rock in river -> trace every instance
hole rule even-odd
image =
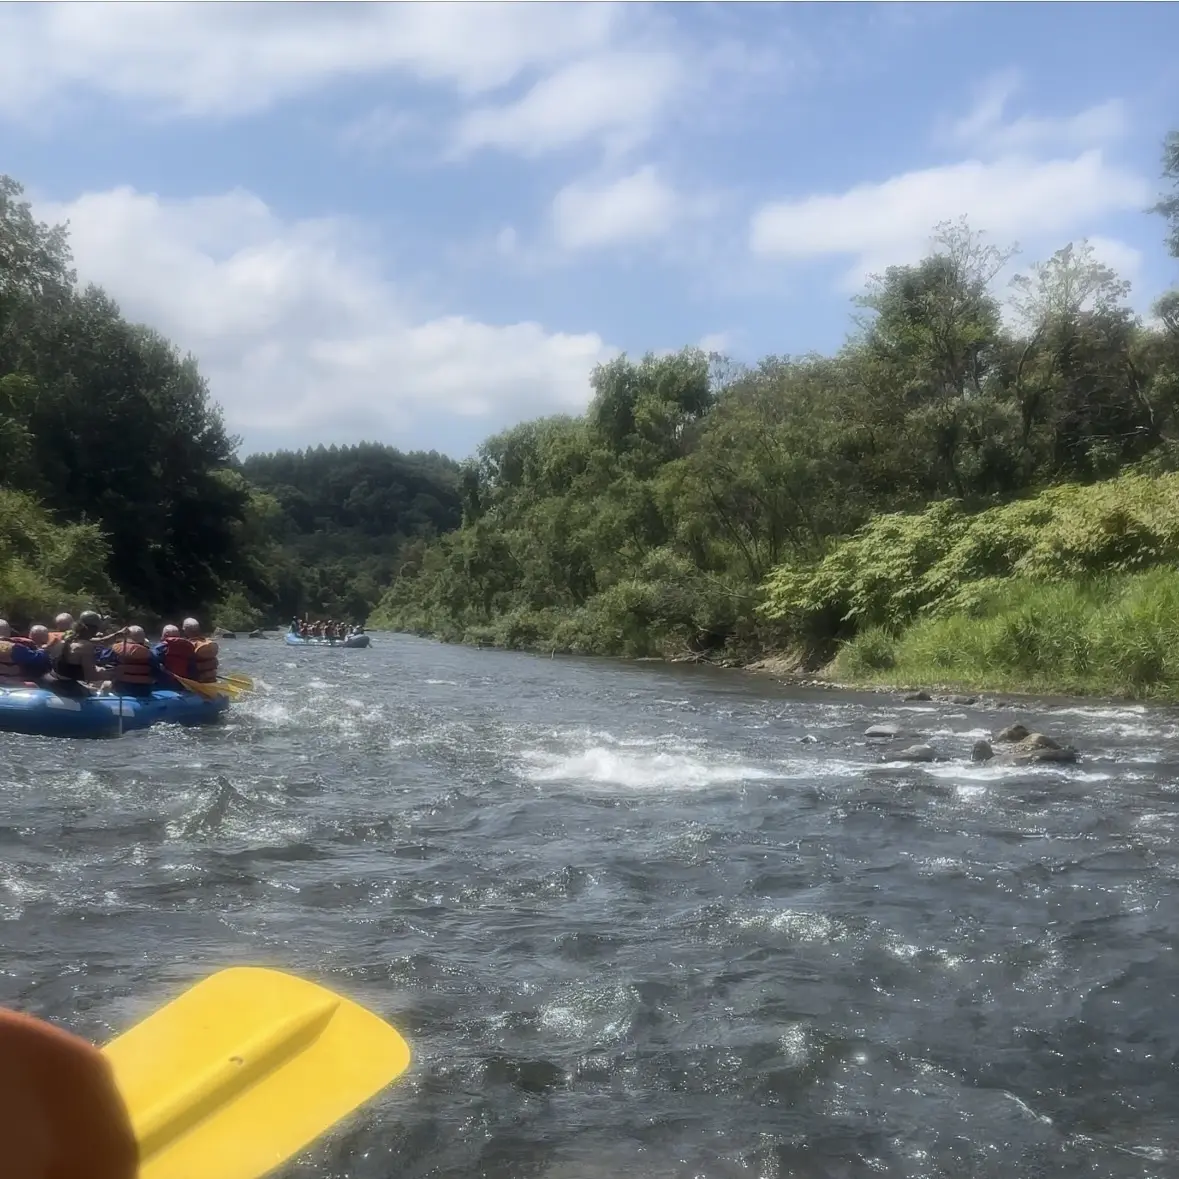
[[[997,742],[1018,742],[1023,740],[1029,736],[1029,730],[1023,725],[1019,723],[1015,723],[1001,730],[995,734],[994,739]]]
[[[885,755],[882,760],[887,761],[930,762],[936,760],[935,750],[928,744],[921,743],[913,745],[899,751]]]
[[[977,740],[972,747],[971,758],[972,762],[984,762],[992,759],[995,755],[991,745],[987,740]]]

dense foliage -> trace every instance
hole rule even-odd
[[[854,536],[835,547],[817,564],[781,565],[767,581],[764,613],[788,621],[795,631],[806,634],[835,618],[850,632],[872,628],[899,629],[919,617],[977,613],[1012,579],[1030,582],[1087,581],[1104,575],[1140,572],[1158,566],[1179,566],[1179,473],[1156,475],[1136,471],[1092,485],[1055,485],[1036,496],[972,514],[953,501],[940,501],[918,514],[877,515]]]
[[[0,613],[19,623],[88,604],[157,618],[195,611],[226,626],[248,627],[302,610],[360,619],[368,614],[408,538],[433,535],[459,523],[458,468],[438,455],[404,455],[383,446],[320,449],[296,455],[255,456],[242,465],[195,361],[149,329],[126,322],[113,302],[95,286],[79,290],[71,267],[66,228],[37,223],[16,181],[0,175],[0,430],[6,446],[0,469]]]
[[[147,329],[126,323],[102,291],[76,289],[65,230],[37,224],[9,180],[0,180],[0,422],[8,447],[0,475],[0,607],[12,613],[93,599],[161,614],[211,606],[218,621],[238,628],[305,613],[372,618],[372,622],[458,640],[598,653],[743,656],[788,646],[824,661],[844,645],[843,666],[882,676],[902,666],[911,642],[954,643],[1003,664],[1002,634],[1019,633],[1038,651],[1022,599],[1061,608],[1090,643],[1087,665],[1114,674],[1098,632],[1115,616],[1095,609],[1104,585],[1129,633],[1168,600],[1165,567],[1176,559],[1179,455],[1179,290],[1161,299],[1150,323],[1132,313],[1126,283],[1083,242],[1068,245],[999,287],[1013,252],[992,246],[963,222],[939,225],[929,257],[874,277],[861,296],[850,340],[834,356],[770,357],[749,368],[693,349],[599,365],[587,413],[528,421],[488,439],[469,463],[372,444],[238,458],[194,362]],[[1179,253],[1179,135],[1165,143],[1164,174],[1174,187],[1158,204],[1173,252]],[[1116,673],[1136,684],[1158,660],[1144,647],[1135,672]],[[966,643],[961,626],[995,638]]]
[[[460,468],[456,462],[434,452],[404,454],[388,446],[367,443],[354,446],[321,446],[303,451],[249,456],[240,467],[244,476],[272,502],[264,538],[270,542],[271,601],[282,618],[297,614],[364,621],[400,565],[406,545],[418,538],[433,538],[461,523]]]
[[[1134,464],[1170,471],[1179,416],[1179,302],[1162,300],[1157,324],[1143,324],[1127,305],[1129,286],[1084,243],[1070,244],[996,293],[996,278],[1012,258],[961,223],[940,225],[930,257],[875,277],[860,299],[855,333],[835,356],[772,357],[749,369],[695,352],[612,361],[596,370],[587,414],[529,422],[488,440],[464,473],[464,526],[411,554],[382,600],[376,621],[454,639],[601,653],[652,654],[721,649],[738,656],[777,645],[801,645],[823,660],[864,624],[897,627],[935,603],[966,604],[973,581],[1034,575],[1029,562],[1068,576],[1170,560],[1176,538],[1159,522],[1174,505],[1174,482],[1140,473],[1099,491],[1092,486]],[[1167,174],[1179,182],[1179,138],[1168,141]],[[1179,233],[1179,204],[1165,199],[1159,208]],[[1038,501],[1025,498],[1056,483],[1065,485]]]
[[[14,181],[0,176],[0,405],[7,450],[1,478],[5,487],[35,497],[56,520],[96,524],[109,548],[109,578],[128,599],[165,612],[211,600],[237,560],[232,530],[245,511],[242,489],[217,477],[232,455],[232,446],[192,357],[183,357],[153,331],[124,322],[113,303],[97,288],[76,291],[64,229],[37,224]],[[91,592],[109,591],[109,584],[91,580],[73,588]],[[26,497],[21,518],[28,520],[32,506]]]

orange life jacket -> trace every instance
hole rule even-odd
[[[151,652],[147,647],[140,644],[123,641],[113,645],[111,649],[115,655],[118,665],[116,682],[135,686],[152,686],[155,681],[155,674],[151,662]]]
[[[191,678],[192,670],[191,665],[194,647],[191,641],[183,637],[172,637],[164,640],[164,665],[166,670],[173,675],[185,678]]]
[[[24,677],[23,669],[14,662],[13,653],[14,642],[9,639],[0,639],[0,681],[23,681]]]
[[[217,643],[208,639],[202,638],[195,641],[193,655],[193,677],[197,682],[206,683],[213,683],[217,680],[219,647]]]

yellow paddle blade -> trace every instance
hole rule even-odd
[[[127,1106],[140,1148],[140,1179],[258,1179],[303,1148],[407,1070],[411,1057],[409,1046],[394,1028],[362,1007],[315,984],[270,969],[238,967],[212,975],[103,1048]]]
[[[226,695],[234,696],[243,690],[225,683],[204,683],[173,675],[172,678],[188,690],[209,698],[215,698]]]
[[[228,673],[219,682],[238,689],[242,691],[250,691],[254,689],[255,683],[251,677],[243,673]]]

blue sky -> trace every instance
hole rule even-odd
[[[935,223],[964,215],[998,245],[1021,245],[1010,275],[1081,237],[1133,284],[1131,304],[1142,313],[1179,277],[1179,264],[1164,252],[1162,219],[1145,211],[1160,196],[1161,139],[1179,124],[1179,6],[1171,4],[471,5],[0,4],[0,169],[22,182],[40,217],[70,221],[79,277],[103,284],[131,318],[148,322],[197,355],[243,451],[370,439],[464,456],[487,434],[536,414],[582,410],[593,364],[610,356],[700,344],[742,359],[837,348],[850,328],[850,299],[870,272],[923,255]]]

